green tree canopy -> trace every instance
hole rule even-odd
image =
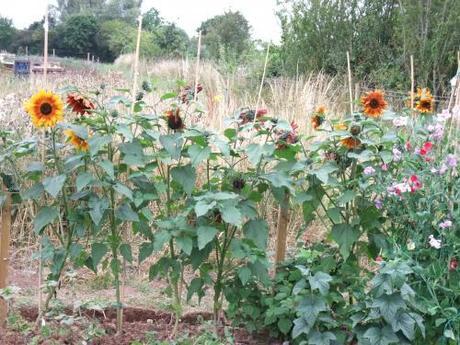
[[[0,50],[4,50],[8,49],[13,40],[16,31],[12,23],[12,20],[5,17],[0,17]]]

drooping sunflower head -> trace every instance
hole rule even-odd
[[[59,122],[63,120],[63,113],[64,105],[60,97],[56,94],[50,91],[41,90],[35,94],[24,104],[26,112],[29,114],[34,125],[39,128],[44,127],[46,128],[53,127]]]
[[[334,130],[339,131],[344,131],[348,129],[348,128],[347,124],[346,124],[342,122],[341,123],[337,123],[333,125]]]
[[[364,109],[363,110],[366,116],[377,118],[380,117],[387,106],[387,103],[384,98],[384,93],[380,90],[375,90],[366,93],[361,99],[361,103]]]
[[[91,111],[95,109],[95,105],[88,99],[77,93],[70,93],[67,97],[67,103],[73,112],[74,112],[80,115],[90,114]]]
[[[175,109],[166,111],[166,118],[168,126],[170,129],[175,131],[178,130],[182,130],[185,126],[183,121],[180,115],[180,110],[181,109],[177,108]]]
[[[324,105],[319,105],[321,106],[318,106],[315,112],[315,113],[319,115],[322,114],[324,115],[326,113],[327,109]]]
[[[353,137],[348,137],[341,140],[341,144],[345,147],[349,149],[354,149],[360,146],[361,145],[361,141],[357,138]]]
[[[87,141],[76,134],[73,130],[68,129],[64,131],[64,133],[67,137],[67,141],[71,143],[77,150],[82,151],[88,151],[89,147],[89,145]]]
[[[324,121],[324,116],[318,115],[319,114],[314,114],[311,118],[311,124],[313,128],[313,129],[317,130],[321,125]]]

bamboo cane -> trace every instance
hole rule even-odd
[[[350,59],[350,55],[348,50],[346,54],[347,58],[347,62],[348,78],[349,94],[350,110],[350,114],[352,115],[354,111],[353,106],[353,100],[352,83],[351,64]]]
[[[289,220],[289,194],[286,190],[283,202],[280,205],[278,216],[277,226],[276,241],[275,264],[281,263],[285,259],[287,244],[287,236]]]
[[[198,36],[197,51],[196,64],[195,73],[194,92],[194,102],[196,102],[197,98],[198,89],[199,77],[200,55],[201,57],[201,48],[202,32],[200,31]]]
[[[8,280],[9,258],[10,235],[11,221],[11,199],[10,195],[8,191],[6,191],[6,199],[3,206],[1,214],[1,224],[0,247],[0,289],[7,287]],[[4,327],[8,311],[8,305],[5,300],[1,299],[0,302],[0,327]]]
[[[142,30],[142,19],[143,19],[142,15],[139,15],[138,20],[138,28],[136,45],[135,56],[134,64],[133,69],[133,75],[132,96],[132,105],[131,110],[133,113],[134,109],[134,106],[136,98],[137,87],[138,77],[139,71],[138,73],[139,65],[140,45]]]
[[[253,122],[255,125],[255,123],[257,119],[257,112],[258,112],[261,99],[262,92],[265,79],[268,62],[269,58],[270,44],[270,42],[267,46],[266,54],[264,64],[263,72],[259,89],[258,94],[256,105]]]
[[[411,112],[412,118],[414,115],[414,95],[415,81],[414,66],[414,62],[413,55],[411,55],[410,58],[410,65],[411,79],[410,102]]]
[[[49,23],[49,18],[48,20],[49,14],[48,15],[49,9],[49,4],[47,0],[46,7],[44,25],[44,49],[43,53],[44,57],[43,70],[43,79],[45,87],[47,86],[47,79],[48,59],[48,43]]]

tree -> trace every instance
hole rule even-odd
[[[155,32],[162,24],[163,26],[163,19],[161,18],[158,10],[154,8],[151,8],[144,14],[143,19],[143,29],[144,29],[150,32]]]
[[[97,43],[97,35],[100,29],[97,19],[93,16],[89,15],[75,15],[70,17],[57,28],[59,38],[59,54],[63,56],[68,56],[86,58],[88,52],[97,55],[98,48]]]
[[[104,20],[122,20],[134,25],[136,22],[138,17],[141,13],[142,0],[108,0],[105,6],[102,16]]]
[[[59,14],[60,21],[63,21],[72,16],[81,14],[92,15],[99,17],[103,12],[106,0],[58,0],[56,9]]]
[[[197,30],[202,32],[203,51],[203,55],[209,58],[226,62],[235,61],[240,61],[243,57],[245,52],[250,46],[250,27],[248,22],[244,16],[239,12],[234,12],[230,11],[220,15],[216,16],[205,21],[201,25]]]
[[[9,50],[14,36],[17,30],[13,27],[12,20],[5,17],[0,17],[0,51],[3,50]]]
[[[155,32],[155,41],[158,46],[161,50],[161,55],[167,57],[173,57],[184,56],[187,52],[189,45],[190,41],[188,36],[185,31],[181,29],[172,23],[168,24],[159,26]]]

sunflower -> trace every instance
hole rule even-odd
[[[361,145],[361,141],[357,138],[353,137],[348,137],[343,139],[342,138],[341,143],[342,145],[349,149],[353,149],[358,147]]]
[[[361,99],[361,103],[364,108],[364,113],[368,116],[376,118],[380,117],[387,106],[387,103],[384,98],[384,93],[380,90],[375,90],[366,93]]]
[[[90,113],[95,107],[93,103],[88,99],[76,93],[71,93],[69,94],[68,94],[66,102],[70,107],[72,111],[76,113],[81,115],[90,114]]]
[[[89,147],[89,146],[88,142],[84,139],[80,137],[73,131],[69,129],[64,131],[64,133],[67,137],[68,142],[70,142],[77,150],[84,151],[88,151]]]
[[[47,128],[49,127],[53,127],[59,122],[63,120],[63,111],[64,105],[60,97],[56,94],[50,91],[41,90],[35,94],[26,102],[24,106],[26,111],[30,116],[33,123],[36,127],[43,127]]]
[[[319,106],[313,114],[310,120],[313,128],[313,129],[317,130],[316,129],[321,126],[325,119],[326,108],[323,106]]]
[[[416,102],[415,109],[421,113],[429,113],[433,111],[433,100],[432,96],[428,97],[425,97],[421,98]]]
[[[174,110],[172,110],[166,111],[166,115],[168,127],[173,130],[180,130],[184,128],[185,126],[182,119],[180,115],[180,109],[178,108]]]

